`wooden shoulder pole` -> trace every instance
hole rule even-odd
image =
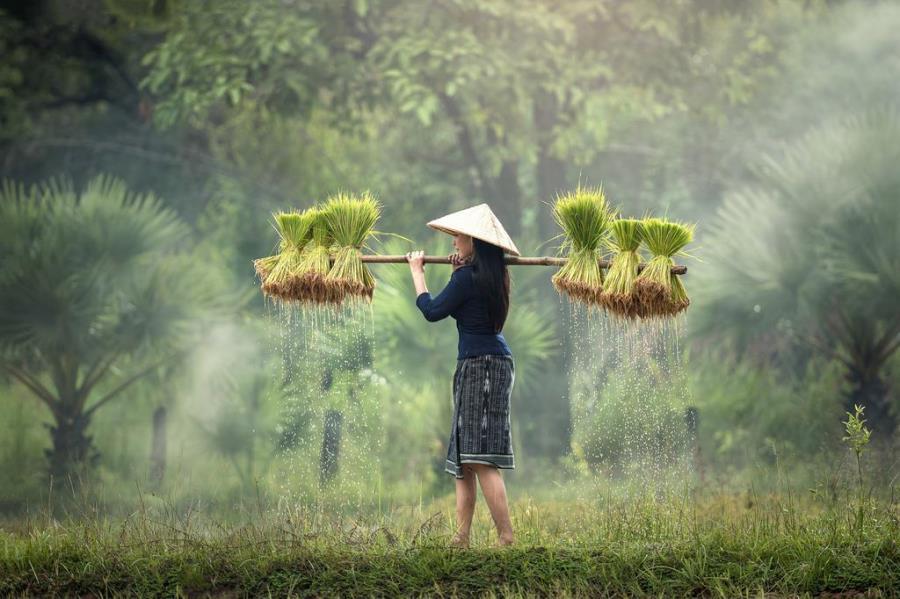
[[[560,257],[520,257],[506,256],[506,263],[511,266],[563,266],[568,259]],[[363,255],[361,260],[365,263],[407,263],[405,255]],[[432,264],[451,264],[448,256],[424,256],[424,262]],[[687,273],[687,267],[683,265],[676,265],[671,268],[672,274],[682,275]],[[608,268],[611,264],[606,260],[597,260],[602,268]],[[647,264],[643,263],[638,266],[638,271],[642,270]]]

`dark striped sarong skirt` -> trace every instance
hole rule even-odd
[[[453,382],[454,409],[445,470],[459,479],[463,479],[462,464],[469,463],[487,464],[506,469],[515,469],[510,430],[510,398],[515,376],[514,358],[506,355],[482,355],[458,360]]]

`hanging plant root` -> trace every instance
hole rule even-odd
[[[632,293],[603,292],[600,296],[600,305],[609,312],[615,316],[631,320],[636,319],[642,316],[640,304],[636,296]]]
[[[636,281],[634,294],[637,300],[639,317],[645,318],[674,316],[686,310],[690,304],[690,300],[686,296],[679,298],[673,297],[673,285],[667,286],[656,281],[641,279]]]
[[[600,304],[600,299],[602,292],[602,287],[594,286],[562,276],[555,275],[551,281],[557,291],[565,294],[570,298],[575,301],[587,304],[592,306]]]

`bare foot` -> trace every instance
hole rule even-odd
[[[451,540],[449,544],[450,547],[457,548],[467,549],[469,546],[469,536],[465,535],[456,534]]]
[[[504,535],[499,538],[497,545],[499,547],[503,547],[513,545],[515,541],[513,535]]]

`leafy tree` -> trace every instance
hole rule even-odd
[[[95,462],[99,455],[87,432],[93,415],[110,402],[125,397],[129,388],[163,363],[178,358],[182,351],[199,339],[205,322],[221,310],[227,300],[208,265],[194,263],[188,250],[188,228],[152,195],[135,195],[119,180],[101,175],[91,181],[79,195],[69,184],[51,181],[28,189],[6,182],[0,191],[0,369],[25,387],[50,410],[54,423],[49,427],[53,446],[47,451],[51,474],[61,476]]]
[[[900,313],[895,302],[900,290],[900,176],[900,150],[895,140],[900,132],[900,117],[895,110],[883,110],[846,118],[818,128],[780,153],[765,156],[758,167],[758,183],[730,194],[718,212],[706,242],[708,261],[702,272],[704,285],[694,293],[699,305],[694,312],[700,334],[726,333],[744,353],[749,349],[770,360],[792,354],[814,352],[843,363],[851,389],[844,407],[851,412],[855,403],[865,406],[875,429],[891,435],[896,429],[899,412],[884,379],[885,365],[900,347]]]
[[[10,2],[0,9],[0,48],[3,52],[4,61],[0,74],[0,141],[28,132],[31,127],[38,126],[42,115],[70,108],[93,108],[104,105],[136,118],[141,115],[141,96],[127,49],[129,42],[133,48],[150,48],[149,40],[135,33],[134,23],[115,18],[101,0],[94,0],[91,7],[77,6],[57,0],[37,0],[29,2]]]
[[[66,0],[22,0],[4,3],[0,11],[0,54],[4,59],[0,68],[0,148],[3,176],[30,183],[66,173],[79,188],[96,172],[113,172],[137,192],[155,191],[190,224],[216,192],[205,184],[215,174],[239,175],[254,195],[271,192],[234,164],[224,152],[214,156],[208,137],[214,123],[204,123],[202,128],[186,127],[161,132],[149,124],[154,108],[150,97],[138,87],[144,70],[140,60],[164,37],[173,11],[183,0],[86,0],[73,3]]]
[[[444,173],[465,172],[468,197],[491,202],[514,236],[520,232],[523,214],[538,212],[543,238],[551,235],[552,219],[537,204],[569,184],[569,163],[582,167],[596,158],[616,128],[690,110],[690,89],[722,86],[728,102],[743,103],[757,91],[756,80],[767,73],[771,47],[764,33],[754,26],[747,35],[729,36],[736,47],[712,40],[724,49],[717,70],[696,60],[708,39],[725,31],[738,31],[753,7],[770,5],[766,2],[744,3],[736,9],[728,3],[695,0],[675,5],[648,0],[625,3],[576,1],[553,6],[539,0],[420,3],[400,0],[291,4],[268,0],[248,4],[232,0],[214,3],[186,3],[176,12],[164,42],[146,54],[144,88],[157,99],[155,117],[161,125],[219,119],[238,108],[306,115],[317,105],[333,114],[335,127],[356,129],[377,106],[418,125],[417,143],[444,162]]]

